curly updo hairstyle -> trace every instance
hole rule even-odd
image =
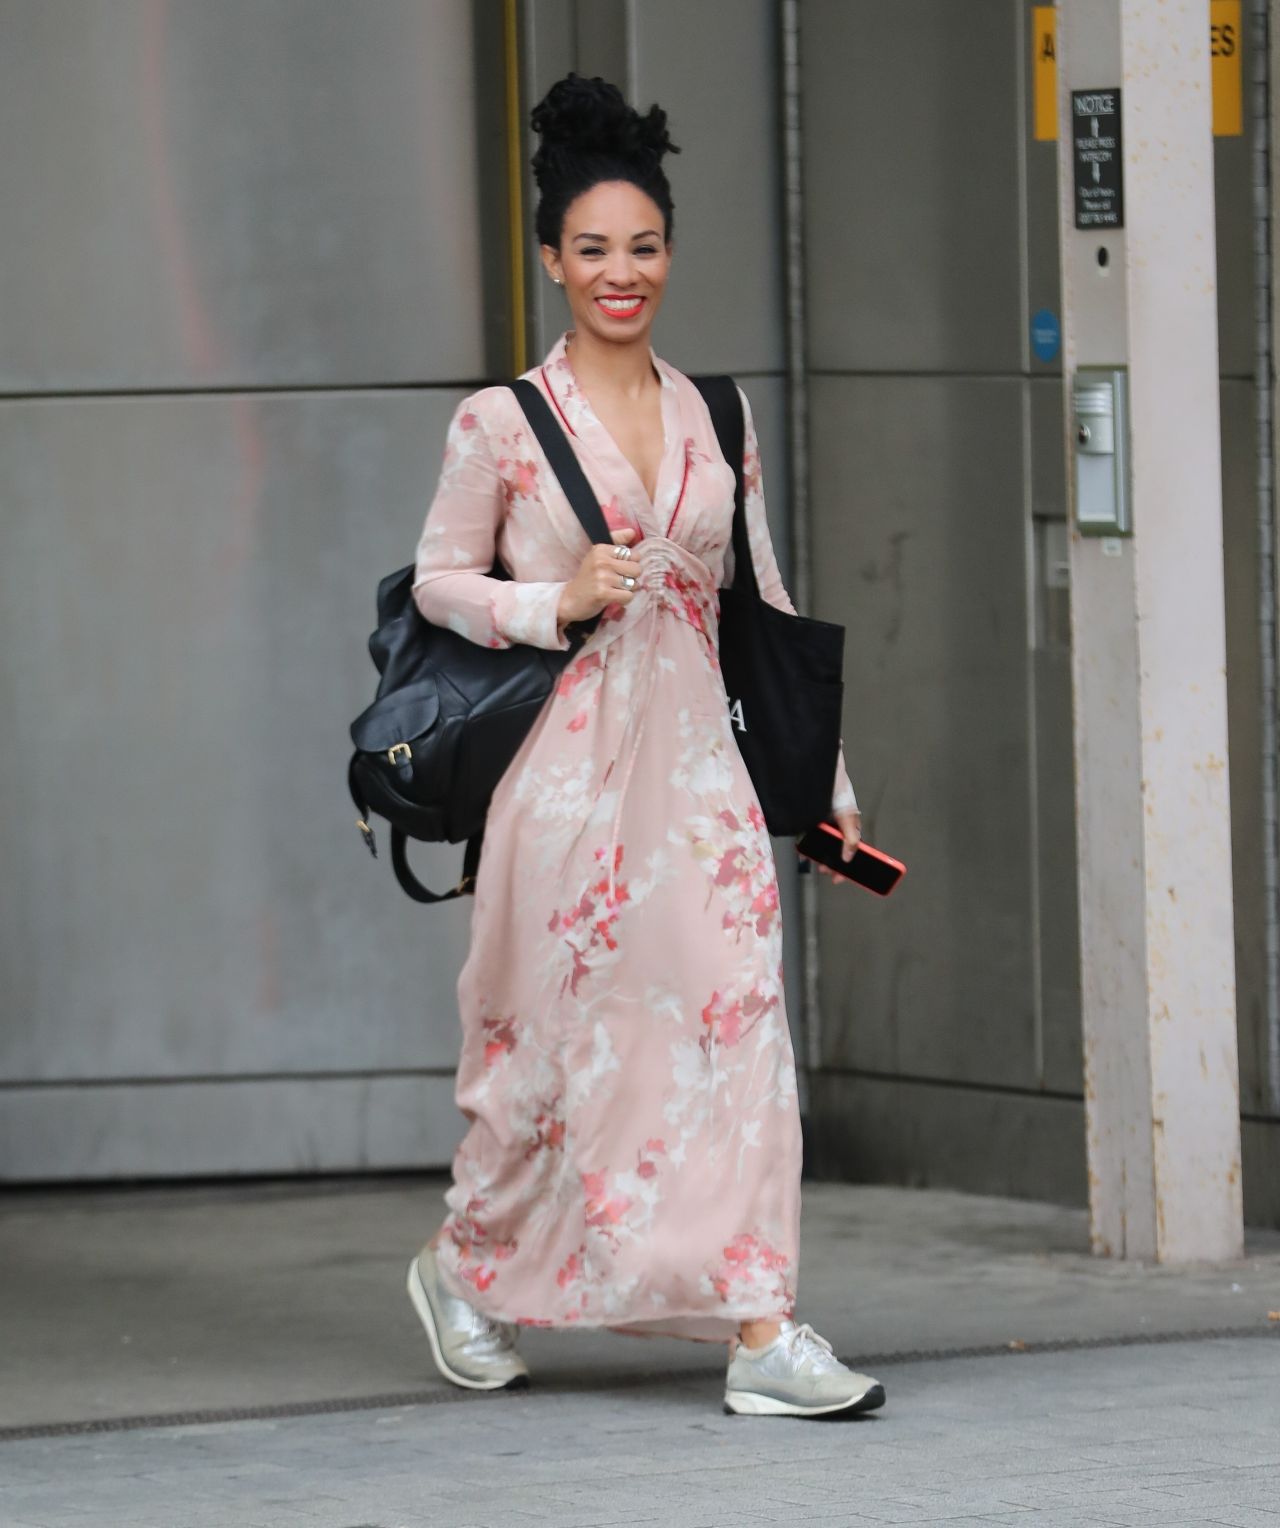
[[[600,182],[625,180],[637,186],[653,200],[664,216],[664,243],[672,238],[674,205],[661,161],[666,152],[680,152],[666,131],[667,114],[656,103],[643,115],[629,105],[617,87],[597,76],[587,79],[572,72],[554,84],[531,113],[531,126],[542,140],[531,161],[540,196],[534,224],[539,243],[560,248],[565,212],[577,197]]]

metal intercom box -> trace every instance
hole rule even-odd
[[[1074,466],[1074,521],[1081,534],[1114,536],[1132,534],[1130,495],[1129,420],[1126,368],[1089,368],[1077,369],[1072,384],[1072,431]]]

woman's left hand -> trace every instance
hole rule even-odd
[[[861,815],[858,810],[848,809],[833,813],[833,818],[841,830],[844,841],[841,852],[842,860],[846,862],[852,859],[861,838]],[[835,872],[831,871],[828,867],[819,863],[817,867],[821,873],[834,876]]]

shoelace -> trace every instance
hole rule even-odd
[[[785,1336],[785,1345],[792,1360],[797,1363],[806,1357],[810,1359],[817,1370],[828,1369],[839,1366],[839,1362],[834,1356],[832,1343],[817,1333],[808,1322],[794,1326]]]
[[[517,1327],[512,1323],[497,1321],[485,1315],[473,1306],[468,1306],[471,1313],[471,1337],[490,1337],[499,1341],[504,1345],[509,1345],[515,1337]]]

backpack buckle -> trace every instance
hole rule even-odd
[[[410,745],[404,742],[399,742],[386,751],[388,760],[392,765],[411,762],[412,752]],[[402,758],[397,757],[402,751]]]

